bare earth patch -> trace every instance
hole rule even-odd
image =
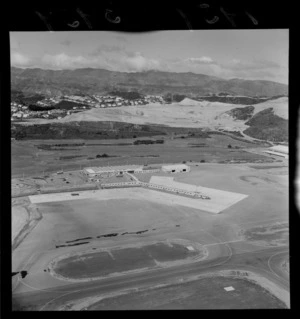
[[[247,229],[242,229],[239,233],[240,236],[246,240],[258,245],[267,246],[283,246],[288,245],[289,235],[288,223],[277,223],[274,224]]]
[[[11,218],[12,224],[12,242],[14,241],[17,236],[26,224],[29,218],[29,215],[25,207],[23,206],[12,206],[12,220]]]
[[[288,292],[278,287],[267,279],[252,272],[235,270],[226,270],[213,273],[181,279],[174,282],[165,283],[149,288],[123,290],[115,293],[90,297],[72,301],[60,307],[59,310],[104,310],[113,309],[115,310],[128,309],[132,310],[137,309],[256,309],[279,308],[289,308],[289,296]],[[224,288],[231,285],[235,290],[227,292]]]
[[[16,202],[22,202],[23,204],[22,206],[18,206],[12,205],[12,250],[16,249],[23,240],[31,231],[36,225],[42,217],[42,216],[35,204],[25,204],[27,201],[22,199]]]

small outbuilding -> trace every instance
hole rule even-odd
[[[188,172],[190,171],[190,167],[188,165],[182,164],[175,164],[173,165],[166,165],[162,166],[162,171],[164,172],[171,173]]]

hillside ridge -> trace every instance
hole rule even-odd
[[[234,95],[257,96],[264,96],[268,97],[278,95],[288,95],[288,86],[284,84],[265,80],[224,79],[213,76],[188,72],[181,73],[157,71],[149,71],[130,73],[89,68],[69,70],[48,70],[37,68],[29,68],[23,69],[15,67],[11,67],[11,86],[13,90],[18,90],[31,93],[50,94],[77,94],[83,92],[87,94],[106,93],[113,90],[128,91],[136,91],[142,94],[184,94],[189,97],[196,97],[201,95],[212,94],[223,92]]]

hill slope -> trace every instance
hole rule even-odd
[[[269,108],[261,111],[254,115],[250,120],[245,123],[246,125],[251,126],[245,130],[244,133],[252,137],[265,140],[276,142],[288,142],[288,121],[282,118],[275,114],[273,108]]]
[[[155,71],[139,72],[135,73],[115,72],[102,69],[96,69],[88,68],[72,70],[47,70],[35,68],[33,69],[24,69],[11,67],[11,85],[12,89],[30,93],[55,94],[59,95],[68,94],[76,94],[83,92],[87,94],[106,93],[115,90],[128,91],[132,90],[144,94],[159,94],[176,93],[184,94],[190,97],[213,93],[226,92],[230,94],[252,96],[258,95],[262,96],[286,95],[288,92],[288,85],[267,81],[254,80],[254,81],[237,79],[227,80],[202,74],[186,73],[179,73]]]

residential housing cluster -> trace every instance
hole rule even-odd
[[[13,121],[26,119],[35,118],[56,119],[60,119],[67,115],[71,115],[71,112],[63,109],[44,110],[38,111],[34,111],[30,110],[28,106],[23,104],[15,103],[17,102],[12,102],[11,105],[11,120]],[[44,105],[45,107],[50,105]]]
[[[103,108],[108,107],[113,107],[128,106],[133,105],[131,106],[138,105],[145,105],[151,103],[161,103],[161,105],[164,101],[162,97],[158,96],[146,96],[138,99],[132,100],[131,100],[116,96],[109,96],[94,95],[93,97],[97,102],[95,103],[95,107],[99,108],[99,107]]]
[[[11,120],[20,120],[32,118],[59,119],[72,113],[84,111],[91,108],[106,108],[126,106],[145,105],[152,103],[156,103],[165,104],[164,100],[161,96],[149,95],[133,100],[123,98],[118,96],[104,95],[91,95],[87,96],[69,95],[63,95],[65,96],[48,97],[35,103],[39,108],[38,110],[33,110],[27,105],[13,101],[11,103]],[[72,107],[65,108],[61,105],[58,109],[54,107],[63,101],[75,103]],[[46,109],[53,106],[53,109]],[[45,106],[45,110],[41,109]]]

